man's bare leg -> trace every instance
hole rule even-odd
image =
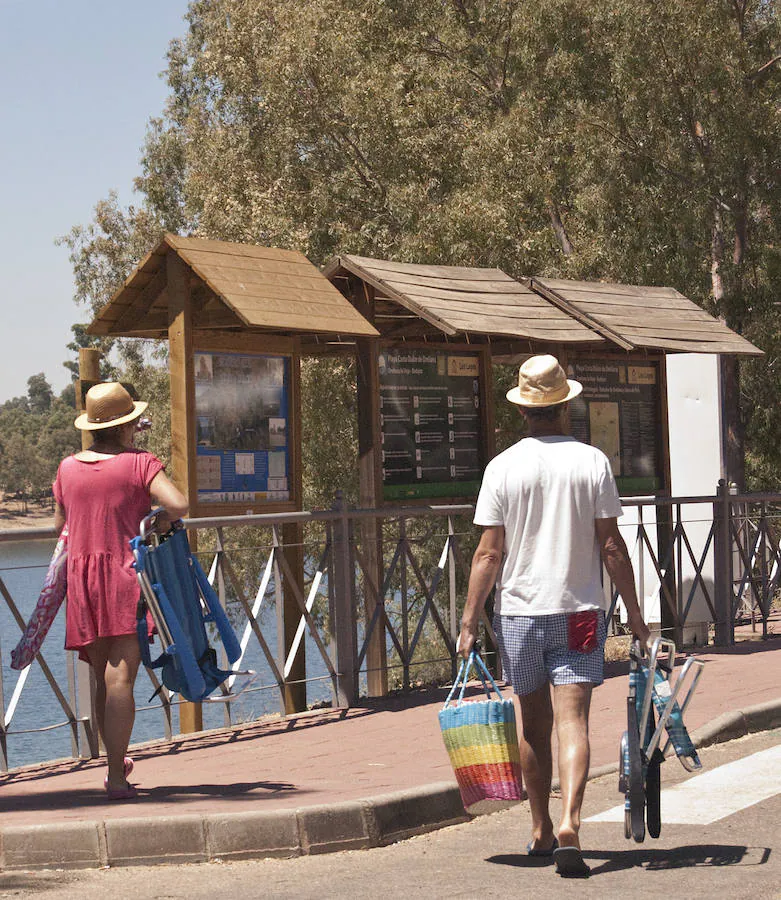
[[[547,683],[531,694],[519,697],[522,729],[519,738],[522,771],[532,817],[532,841],[531,846],[533,850],[548,850],[552,845],[554,837],[553,823],[550,816],[549,807],[552,773],[552,760],[551,741],[553,722],[553,711],[551,702],[550,687]]]
[[[560,847],[580,847],[579,836],[581,810],[590,761],[590,752],[588,724],[592,687],[591,683],[578,683],[554,687],[555,717],[559,750],[558,765],[562,799],[562,816],[558,836]]]

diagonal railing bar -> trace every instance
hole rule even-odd
[[[253,632],[256,637],[277,684],[284,703],[284,678],[280,672],[276,661],[263,635],[258,623],[252,616],[252,609],[247,599],[229,556],[226,552],[223,558],[223,565],[241,605],[244,609]],[[272,558],[277,555],[275,547],[270,554]]]
[[[328,570],[328,561],[331,555],[331,541],[330,536],[326,541],[325,546],[313,574],[306,600],[306,607],[311,614],[323,577]],[[301,616],[296,627],[296,632],[290,645],[290,650],[285,661],[285,678],[288,678],[306,628],[306,619]]]
[[[702,573],[710,546],[713,541],[715,533],[715,524],[712,523],[699,563],[696,559],[685,529],[681,525],[681,534],[690,559],[695,568],[694,578],[681,618],[683,624],[687,621],[689,612],[695,595],[698,582],[702,589],[705,600],[714,622],[717,616],[712,600]]]
[[[434,615],[439,614],[433,600],[445,570],[451,549],[453,534],[449,533],[446,537],[446,541],[429,585],[424,584],[416,571],[416,576],[423,589],[425,598],[424,606],[420,616],[417,628],[410,646],[410,659],[412,657],[423,629],[429,608],[433,607]],[[452,655],[454,648],[454,643],[452,636],[448,635],[449,639],[445,642]],[[410,556],[410,561],[414,569],[414,561]],[[407,552],[411,554],[411,548],[407,547]],[[444,626],[438,626],[443,633]]]
[[[448,537],[445,545],[445,549],[440,561],[442,568],[438,567],[432,578],[431,585],[427,585],[425,578],[412,552],[408,542],[405,542],[405,552],[415,575],[425,595],[425,602],[419,618],[418,624],[409,649],[410,662],[414,655],[414,651],[423,629],[428,614],[430,613],[444,641],[446,647],[451,655],[454,651],[450,636],[445,628],[434,602],[434,596],[443,572],[449,541]]]
[[[458,535],[455,535],[453,540],[452,547],[455,559],[462,576],[466,580],[468,580],[470,572],[470,568],[465,559],[461,546],[461,542]]]
[[[382,619],[403,664],[405,660],[404,650],[397,634],[387,614],[385,607],[385,598],[402,550],[400,543],[396,547],[393,559],[383,580],[382,594],[377,593],[371,578],[365,577],[364,585],[368,585],[370,594],[374,597],[375,607],[356,661],[356,670],[360,669],[368,649],[369,643],[378,620]],[[367,576],[368,567],[358,547],[354,546],[355,558],[363,575]]]
[[[313,576],[306,602],[306,608],[311,613],[316,598],[323,578],[328,569],[327,559],[330,560],[331,548],[330,539],[326,543]],[[297,654],[307,623],[306,619],[302,616],[299,620],[295,634],[285,663],[284,672],[285,678],[289,677],[293,662]]]
[[[774,597],[779,585],[779,580],[781,576],[781,548],[778,537],[773,526],[772,521],[768,520],[767,525],[768,536],[773,559],[773,566],[771,570],[768,586],[768,616],[772,598]]]
[[[775,574],[777,580],[778,552],[770,532],[770,524],[767,516],[764,511],[760,523],[760,528],[762,533],[761,546],[759,554],[761,570],[762,593],[758,599],[758,604],[762,615],[763,623],[769,617],[772,600],[774,593],[773,583]],[[774,563],[772,573],[768,572],[768,555],[773,557]]]
[[[757,597],[758,593],[756,589],[755,578],[753,574],[754,558],[760,539],[760,530],[756,531],[752,543],[751,550],[747,553],[739,538],[739,532],[733,523],[733,536],[735,539],[734,543],[743,564],[743,570],[738,591],[733,595],[732,602],[732,618],[734,619],[743,597],[743,593],[746,587],[750,584],[754,596]]]
[[[240,655],[238,659],[232,666],[233,672],[238,672],[241,668],[253,629],[252,622],[256,623],[258,628],[260,627],[257,621],[261,611],[272,573],[274,552],[273,548],[267,560],[258,590],[254,600],[250,615],[244,629],[240,642]],[[229,677],[227,686],[231,689],[236,678],[235,674]],[[224,558],[224,550],[220,554]]]
[[[647,550],[657,574],[660,585],[660,596],[663,596],[673,618],[675,627],[680,627],[681,623],[675,603],[670,593],[668,585],[666,583],[664,574],[669,568],[670,560],[674,547],[672,542],[667,548],[662,566],[659,562],[648,537],[644,523],[640,522],[638,526],[638,531]]]
[[[296,582],[284,553],[280,551],[282,545],[277,544],[278,556],[283,572],[286,578],[306,624],[333,681],[334,696],[337,690],[336,679],[337,675],[327,650],[321,638],[315,622],[309,610],[301,592]],[[292,658],[288,656],[288,660],[292,663]],[[275,534],[275,542],[279,536]],[[273,529],[276,533],[276,525]]]
[[[148,677],[154,689],[153,696],[160,698],[160,703],[159,708],[162,710],[164,718],[164,731],[167,740],[171,740],[173,734],[172,719],[172,710],[171,695],[167,688],[159,680],[153,670],[147,669],[144,667]],[[149,705],[136,708],[138,712],[156,707]]]
[[[67,722],[61,724],[55,727],[71,726],[75,748],[79,749],[78,724],[90,725],[88,717],[78,717],[61,690],[57,681],[45,660],[40,650],[35,656],[60,706],[67,718]],[[9,609],[20,628],[24,632],[26,624],[3,580],[0,576],[0,592],[3,596]]]

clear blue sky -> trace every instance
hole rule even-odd
[[[73,280],[66,247],[55,246],[55,240],[76,224],[87,224],[97,201],[116,189],[124,206],[139,199],[131,193],[148,119],[161,114],[168,92],[161,74],[169,41],[185,34],[186,0],[0,0],[0,177],[3,181],[0,208],[0,254],[2,277],[2,352],[0,356],[0,402],[26,392],[27,377],[43,371],[57,393],[67,384],[69,376],[62,363],[67,357],[71,323],[87,320],[87,313],[73,302]]]

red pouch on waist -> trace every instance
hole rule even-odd
[[[597,649],[598,643],[597,631],[599,610],[585,610],[568,615],[568,650],[584,653],[589,653]]]

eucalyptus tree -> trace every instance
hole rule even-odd
[[[766,479],[778,458],[779,424],[769,410],[776,397],[777,314],[773,299],[778,283],[779,24],[776,6],[761,0],[540,0],[533,4],[510,0],[197,0],[189,6],[187,33],[170,45],[167,72],[170,94],[164,116],[150,123],[137,186],[142,204],[124,212],[111,200],[99,205],[94,223],[70,233],[79,299],[96,308],[164,228],[219,238],[297,248],[318,263],[338,251],[437,263],[500,266],[513,275],[536,273],[673,285],[770,351],[767,360],[745,366],[743,383],[753,478]],[[349,366],[309,363],[311,416],[324,408],[349,408],[349,390],[319,397],[318,388],[349,377]],[[350,435],[337,429],[333,460],[342,460],[329,477],[350,476]],[[731,432],[738,460],[742,436],[741,420],[733,414]]]

